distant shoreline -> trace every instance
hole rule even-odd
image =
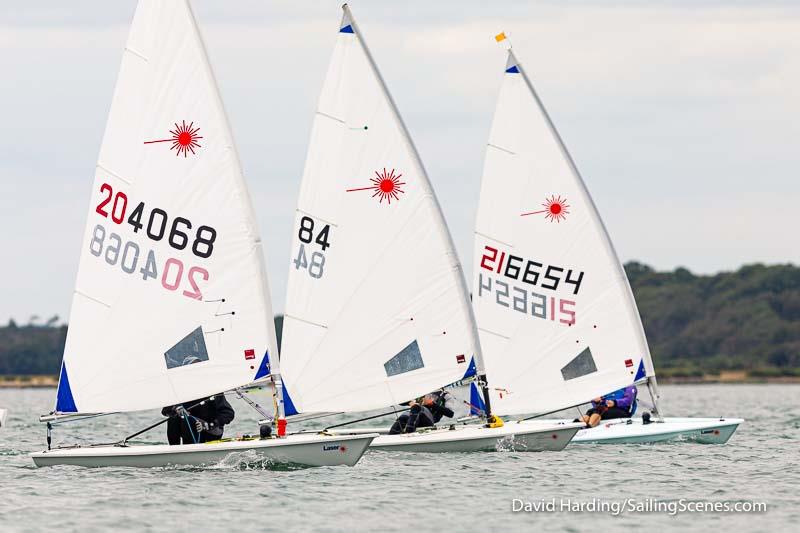
[[[762,377],[756,376],[749,376],[739,379],[726,379],[722,378],[718,375],[711,375],[699,377],[661,377],[657,376],[658,384],[679,385],[710,384],[800,384],[800,376],[795,376]]]
[[[0,375],[0,389],[7,388],[55,388],[58,384],[58,376],[54,375]]]
[[[678,385],[717,384],[800,384],[800,376],[749,376],[746,371],[730,371],[717,374],[710,374],[702,376],[657,376],[659,384]],[[46,388],[56,388],[58,384],[58,376],[52,375],[42,375],[18,376],[0,376],[0,389],[21,388],[27,389]]]

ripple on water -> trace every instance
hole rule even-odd
[[[154,469],[87,469],[75,467],[35,468],[27,454],[44,447],[44,429],[34,420],[51,405],[53,391],[0,391],[0,404],[11,409],[10,423],[0,431],[0,479],[4,490],[0,513],[4,532],[24,525],[43,530],[55,523],[61,531],[116,529],[121,523],[135,529],[172,530],[178,519],[183,530],[247,529],[390,530],[416,529],[446,531],[511,530],[574,531],[620,529],[731,529],[784,530],[797,515],[800,474],[795,464],[800,425],[800,386],[661,386],[663,407],[674,416],[742,415],[736,408],[746,404],[748,418],[725,447],[687,442],[624,446],[572,445],[557,453],[530,453],[414,454],[398,452],[370,452],[354,467],[309,468],[272,464],[247,454],[231,455],[218,464],[201,467],[178,467]],[[600,513],[539,515],[510,513],[511,498],[548,499],[554,496],[586,501],[592,498],[651,497],[665,499],[766,499],[772,508],[764,515],[628,515],[618,518]],[[73,424],[56,427],[55,442],[102,441],[128,434],[152,421],[157,414],[150,412],[112,420],[107,417],[80,429]],[[238,404],[234,432],[252,432],[257,420]],[[210,499],[219,517],[196,512],[199,498]],[[423,508],[424,520],[408,520]],[[164,438],[160,433],[153,433],[150,443]],[[431,501],[436,503],[434,512],[426,512]],[[4,515],[12,515],[10,529]]]

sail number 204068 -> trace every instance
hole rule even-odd
[[[170,218],[166,211],[160,208],[151,208],[145,217],[145,211],[146,207],[144,202],[139,202],[137,206],[132,210],[127,218],[127,223],[131,225],[135,234],[144,229],[148,239],[158,242],[166,236],[170,246],[177,250],[184,250],[192,241],[191,250],[195,256],[205,259],[212,255],[217,234],[216,230],[212,226],[202,225],[198,226],[192,240],[191,231],[194,225],[187,219],[179,216],[173,217],[168,233],[167,228]],[[106,218],[110,218],[116,224],[122,224],[125,220],[128,203],[127,195],[121,191],[114,192],[112,187],[108,183],[103,183],[100,188],[101,200],[95,209],[96,213]]]
[[[120,234],[126,222],[131,226],[134,234],[143,233],[151,241],[162,241],[166,236],[166,241],[172,249],[180,251],[190,247],[192,254],[199,259],[207,259],[213,254],[217,233],[213,226],[199,225],[192,235],[193,223],[184,217],[170,217],[165,210],[156,207],[146,210],[145,202],[140,202],[132,211],[128,212],[128,197],[124,191],[115,191],[107,182],[100,185],[100,199],[94,211],[103,218],[110,219],[113,224],[108,228],[103,224],[97,224],[93,229],[89,243],[90,253],[96,257],[101,258],[112,267],[118,266],[124,274],[141,275],[142,280],[158,279],[165,290],[178,291],[188,298],[203,300],[202,286],[210,277],[208,269],[198,266],[184,265],[183,261],[175,257],[168,257],[163,262],[158,260],[155,250],[136,242],[137,238],[125,240]],[[119,233],[113,232],[114,224],[120,227]]]

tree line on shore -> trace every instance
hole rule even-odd
[[[743,369],[753,376],[800,376],[800,268],[792,265],[747,265],[734,272],[724,272],[712,275],[696,275],[684,268],[661,273],[639,262],[629,262],[625,266],[638,306],[659,376],[689,377]],[[0,376],[41,375],[58,374],[68,326],[58,324],[58,316],[44,322],[37,317],[32,317],[26,325],[19,325],[11,319],[6,326],[0,326]],[[280,344],[283,317],[278,315],[275,319]]]

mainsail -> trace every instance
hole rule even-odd
[[[142,410],[189,401],[240,386],[268,374],[277,361],[276,341],[261,241],[238,157],[205,49],[187,0],[141,0],[136,11],[124,54],[96,170],[72,307],[57,397],[56,412],[102,412]]]
[[[573,162],[520,63],[509,46],[505,72],[487,148],[475,231],[473,303],[488,372],[492,379],[492,408],[498,414],[546,413],[572,406],[655,375],[637,308],[625,274],[595,206]],[[506,41],[502,33],[497,41]]]
[[[347,6],[316,113],[294,225],[281,358],[281,367],[287,394],[287,411],[356,411],[383,407],[412,399],[435,389],[482,372],[481,354],[462,269],[438,204],[419,157]]]

